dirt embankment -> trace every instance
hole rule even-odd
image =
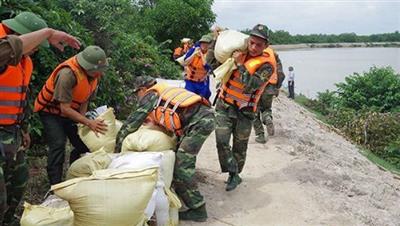
[[[274,101],[273,111],[276,133],[265,145],[255,143],[253,133],[250,139],[246,164],[242,174],[243,182],[236,190],[229,192],[224,191],[227,175],[220,173],[214,133],[208,138],[199,155],[197,165],[200,190],[206,199],[209,218],[207,222],[203,223],[181,222],[181,225],[258,225],[308,225],[373,225],[380,226],[385,225],[396,226],[400,225],[400,181],[394,178],[392,174],[381,170],[360,154],[356,147],[339,135],[332,131],[329,127],[315,119],[311,113],[282,95]]]

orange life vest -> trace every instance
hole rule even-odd
[[[181,88],[172,87],[164,83],[159,83],[147,89],[147,93],[155,91],[158,94],[159,98],[157,103],[153,110],[149,115],[150,119],[157,124],[163,127],[167,130],[173,132],[178,136],[183,136],[183,129],[180,115],[183,109],[191,106],[197,103],[202,103],[209,106],[209,102],[207,100],[196,94]]]
[[[33,67],[32,61],[29,56],[24,56],[19,64],[15,66],[8,65],[5,71],[0,74],[0,125],[11,125],[20,123],[24,116],[24,108],[27,104],[26,96],[32,73]],[[0,24],[0,38],[6,37],[7,33],[4,25]]]
[[[273,72],[268,81],[261,85],[257,90],[250,94],[244,93],[244,86],[240,78],[240,74],[238,70],[234,71],[229,79],[222,87],[219,97],[228,103],[236,106],[240,109],[251,107],[254,112],[256,112],[258,102],[265,88],[269,84],[277,84],[278,79],[276,67],[276,61],[274,53],[271,48],[266,48],[261,56],[254,57],[246,61],[244,65],[248,72],[252,75],[265,63],[270,63],[273,67]]]
[[[79,112],[81,105],[88,101],[88,100],[97,87],[98,81],[97,79],[93,79],[90,83],[85,71],[80,67],[76,59],[76,56],[74,56],[57,66],[57,67],[52,73],[47,80],[41,91],[39,93],[35,101],[34,108],[34,112],[43,111],[63,116],[60,109],[59,104],[53,101],[53,97],[55,85],[55,80],[57,75],[62,68],[69,67],[72,71],[76,79],[77,83],[72,91],[72,98],[71,107]]]
[[[196,82],[200,82],[205,80],[207,76],[207,71],[204,66],[205,64],[202,53],[201,53],[194,55],[190,64],[187,65],[185,69],[186,71],[185,75],[185,79],[190,80]]]

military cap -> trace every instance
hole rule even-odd
[[[134,84],[135,88],[134,86],[133,92],[137,92],[140,88],[144,87],[148,88],[152,86],[157,83],[156,79],[152,77],[147,75],[142,75],[144,76],[140,76],[135,79]]]
[[[22,12],[15,17],[11,19],[3,20],[2,23],[4,24],[10,29],[15,32],[19,34],[25,34],[33,32],[48,27],[45,21],[39,17],[39,16],[34,13],[30,12]],[[47,40],[44,40],[41,45],[45,47],[49,47],[49,44]]]
[[[199,41],[200,42],[210,43],[213,39],[213,37],[211,35],[207,34],[205,35],[203,35]]]
[[[269,40],[269,30],[267,26],[262,24],[258,24],[251,30],[250,35],[253,36],[259,37],[267,41]]]
[[[77,54],[77,60],[80,66],[86,70],[88,71],[93,70],[103,70],[107,68],[109,64],[105,53],[103,49],[97,46],[89,46],[84,49],[84,50]]]

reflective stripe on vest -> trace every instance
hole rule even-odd
[[[69,59],[58,66],[52,73],[47,80],[41,91],[39,93],[35,101],[34,108],[34,112],[43,111],[55,114],[64,116],[61,112],[59,105],[60,104],[53,101],[54,90],[56,77],[61,69],[67,67],[71,69],[76,79],[77,84],[74,87],[72,91],[72,98],[71,107],[77,111],[79,111],[82,104],[88,101],[89,97],[90,97],[97,87],[98,80],[94,79],[93,81],[89,82],[86,72],[80,67],[76,60],[76,56]]]
[[[268,81],[261,85],[257,90],[250,94],[244,93],[244,84],[241,82],[239,70],[234,71],[229,79],[222,87],[222,91],[219,96],[222,99],[226,102],[235,106],[241,109],[248,107],[252,108],[253,111],[256,112],[258,102],[265,88],[269,84],[277,84],[277,80],[276,63],[275,54],[271,48],[266,48],[261,56],[254,57],[246,61],[244,65],[249,74],[252,75],[265,63],[270,63],[273,67],[273,72]]]
[[[24,116],[23,112],[25,107],[27,103],[26,99],[28,88],[30,81],[33,69],[33,65],[31,60],[29,56],[24,56],[21,60],[19,64],[15,66],[8,65],[5,71],[0,74],[0,125],[11,125],[20,123]],[[4,38],[7,34],[6,29],[3,24],[0,24],[0,38]]]
[[[180,114],[177,110],[189,107],[197,103],[202,103],[208,105],[208,101],[198,95],[186,90],[181,88],[171,87],[167,84],[163,83],[158,83],[147,90],[147,92],[155,92],[158,94],[159,98],[156,105],[153,110],[149,115],[150,118],[159,125],[163,127],[167,130],[173,132],[178,136],[183,135],[183,131]]]
[[[207,76],[207,71],[204,66],[205,64],[202,53],[194,55],[193,58],[193,59],[190,64],[185,67],[185,71],[186,71],[185,75],[185,79],[196,82],[200,82],[205,80]]]

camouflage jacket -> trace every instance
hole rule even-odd
[[[152,112],[158,101],[159,95],[155,92],[150,92],[140,99],[137,104],[133,112],[127,119],[124,123],[119,132],[116,139],[116,145],[115,152],[121,152],[122,142],[126,136],[138,130],[145,121],[148,115]],[[180,115],[181,122],[184,132],[185,130],[185,125],[188,125],[190,121],[197,117],[201,117],[205,114],[210,113],[207,111],[201,110],[203,105],[199,103],[192,106],[183,110]],[[208,110],[212,108],[207,107]],[[196,115],[196,117],[192,116]]]

